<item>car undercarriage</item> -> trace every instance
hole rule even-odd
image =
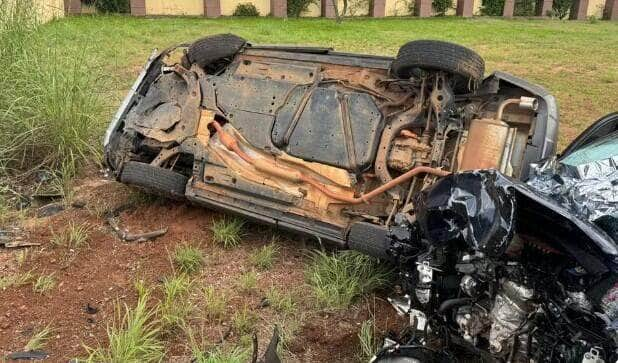
[[[392,298],[393,307],[411,320],[409,329],[386,340],[376,362],[451,361],[464,357],[485,361],[582,361],[591,356],[600,361],[616,360],[614,322],[618,309],[610,302],[618,292],[615,286],[618,251],[609,231],[545,199],[523,182],[538,171],[532,163],[555,156],[559,114],[554,97],[541,87],[500,71],[484,78],[484,59],[465,47],[440,41],[413,41],[402,46],[396,58],[333,52],[330,48],[252,45],[232,34],[211,36],[153,55],[112,122],[105,137],[105,162],[120,181],[175,198],[230,212],[372,255],[399,267],[402,296]]]

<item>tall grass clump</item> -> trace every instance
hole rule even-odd
[[[47,170],[52,175],[72,173],[87,160],[96,159],[100,156],[99,143],[95,139],[103,132],[102,117],[104,110],[104,98],[98,90],[101,85],[100,68],[95,66],[88,50],[81,46],[59,48],[55,45],[61,36],[46,30],[47,25],[41,25],[37,16],[36,0],[0,0],[0,90],[0,177],[25,177],[39,170]]]
[[[377,289],[384,287],[391,276],[391,270],[375,258],[353,251],[344,251],[334,254],[318,251],[312,254],[310,262],[305,271],[307,281],[312,288],[318,303],[323,307],[333,309],[341,309],[349,307],[358,298]]]
[[[114,322],[107,330],[109,345],[105,347],[100,346],[95,349],[86,346],[89,356],[84,360],[89,363],[102,362],[114,363],[135,362],[158,362],[163,360],[165,352],[164,346],[159,337],[161,330],[160,323],[156,318],[157,308],[148,308],[147,304],[150,297],[150,291],[140,284],[138,289],[139,295],[135,308],[129,308],[125,303],[124,308],[118,302],[116,306],[116,316]]]

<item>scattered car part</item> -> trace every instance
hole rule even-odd
[[[10,354],[6,356],[7,359],[16,361],[23,360],[43,360],[48,358],[49,354],[44,351],[40,350],[30,350],[32,351],[15,352]]]
[[[167,233],[168,229],[164,228],[148,232],[136,234],[128,232],[128,231],[120,228],[115,217],[109,217],[107,220],[109,225],[122,241],[127,242],[134,242],[139,243],[144,242],[155,239]]]
[[[28,239],[26,234],[21,228],[17,227],[13,227],[9,230],[0,230],[0,246],[3,246],[5,248],[16,248],[25,247],[38,246],[42,243],[35,242]]]

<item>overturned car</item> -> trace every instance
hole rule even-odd
[[[601,126],[559,158],[555,158],[558,118],[555,98],[542,88],[500,71],[484,78],[484,60],[471,50],[451,43],[423,40],[403,44],[396,58],[340,53],[327,48],[253,45],[231,34],[209,36],[152,56],[109,127],[105,137],[105,162],[120,181],[173,197],[243,215],[251,219],[311,235],[344,248],[352,248],[394,263],[401,272],[402,295],[391,300],[400,313],[410,318],[409,329],[389,338],[374,360],[388,362],[475,360],[500,361],[615,361],[618,320],[616,277],[618,250],[615,243],[616,217],[616,115],[608,116]],[[595,203],[586,203],[586,192],[593,188]],[[578,199],[560,189],[568,183],[568,191],[579,190]],[[570,159],[581,149],[596,150]]]

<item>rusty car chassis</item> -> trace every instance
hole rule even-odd
[[[305,233],[343,248],[354,249],[394,264],[400,272],[401,295],[390,300],[399,313],[409,318],[409,327],[398,335],[389,336],[374,360],[381,362],[485,361],[536,362],[615,362],[618,337],[618,251],[617,242],[618,114],[606,116],[573,143],[559,158],[555,153],[558,124],[556,100],[543,88],[501,71],[484,77],[484,60],[470,49],[442,41],[422,40],[404,44],[395,58],[334,52],[329,48],[253,45],[234,35],[223,33],[153,54],[107,130],[104,143],[106,163],[118,180],[175,198],[237,214],[285,229]]]
[[[481,59],[474,75],[466,74],[462,94],[453,93],[449,70],[434,69],[402,80],[391,72],[392,58],[338,53],[322,48],[283,47],[250,45],[243,42],[241,47],[231,49],[218,68],[196,62],[189,64],[183,53],[192,50],[191,45],[173,48],[151,58],[107,132],[105,143],[107,163],[120,178],[162,192],[186,198],[197,203],[238,213],[260,221],[310,234],[345,247],[351,230],[358,221],[386,225],[398,210],[409,207],[412,196],[437,178],[452,172],[482,168],[497,168],[517,178],[527,175],[529,163],[554,153],[558,118],[554,98],[541,88],[505,73],[497,72],[482,81],[477,74],[484,67]],[[138,162],[151,167],[137,166],[160,174],[165,169],[175,174],[167,177],[181,182],[161,185],[160,181],[133,180],[132,171],[122,172],[129,165],[133,169]],[[430,43],[428,52],[457,51],[449,48],[443,50]],[[455,60],[463,65],[471,60],[462,58]]]

